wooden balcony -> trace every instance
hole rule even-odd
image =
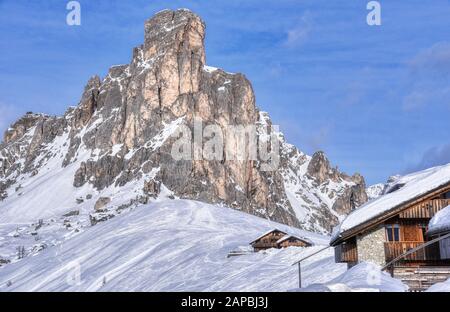
[[[450,204],[450,199],[436,199],[432,200],[428,200],[413,206],[410,208],[400,213],[399,216],[400,219],[429,219],[433,217],[436,213]]]
[[[386,262],[392,261],[392,260],[410,250],[425,243],[422,241],[420,242],[385,242],[384,246],[385,252]],[[406,256],[404,260],[409,261],[435,261],[440,259],[439,244],[433,244]]]

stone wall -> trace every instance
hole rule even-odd
[[[373,230],[357,237],[357,241],[358,261],[361,262],[365,261],[374,263],[382,266],[386,263],[385,258],[384,246],[385,238],[385,230],[383,226],[381,226]]]

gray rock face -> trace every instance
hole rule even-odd
[[[350,181],[354,182],[354,184],[345,190],[343,194],[337,199],[333,205],[333,210],[339,213],[337,214],[345,215],[349,213],[353,210],[366,202],[367,202],[368,198],[365,187],[365,182],[363,178],[358,174],[353,175],[355,176],[350,177]]]
[[[201,119],[204,125],[216,125],[223,129],[230,125],[271,125],[270,118],[257,109],[252,85],[244,75],[228,73],[222,70],[205,66],[205,24],[198,16],[187,10],[165,10],[146,21],[144,43],[134,49],[130,64],[112,67],[104,79],[95,76],[89,79],[77,107],[68,109],[63,117],[29,114],[20,119],[6,133],[0,149],[0,197],[7,196],[8,182],[27,172],[39,171],[45,162],[57,154],[46,147],[49,142],[61,142],[62,167],[77,166],[72,183],[77,188],[90,184],[100,191],[111,186],[120,187],[143,180],[142,196],[156,197],[164,186],[179,197],[224,204],[259,216],[311,230],[327,232],[338,222],[338,215],[348,213],[353,202],[357,206],[365,201],[364,180],[360,175],[349,177],[332,168],[323,153],[317,153],[311,158],[284,141],[282,134],[278,133],[281,151],[280,167],[273,171],[262,171],[260,161],[251,160],[237,161],[226,157],[222,160],[175,160],[170,153],[176,138],[169,135],[182,124],[193,130],[194,119]],[[227,136],[224,144],[235,142]]]
[[[42,114],[27,113],[10,127],[4,134],[4,141],[0,145],[0,184],[12,185],[17,177],[22,173],[30,173],[37,172],[41,166],[51,155],[51,151],[47,151],[46,155],[42,155],[41,147],[46,144],[51,142],[58,136],[62,135],[66,127],[66,122],[64,118],[58,117],[52,117]],[[35,160],[39,156],[39,160]]]

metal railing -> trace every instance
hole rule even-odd
[[[323,248],[301,259],[292,264],[293,265],[298,265],[298,270],[299,284],[299,288],[302,288],[302,283],[301,266],[301,262],[302,262],[307,259],[327,249],[332,248],[332,246],[327,246]]]
[[[384,246],[386,261],[388,262],[403,254],[408,251],[420,246],[425,243],[423,241],[401,241],[397,242],[385,242]],[[419,261],[424,261],[439,260],[439,248],[438,244],[433,244],[430,246],[428,246],[414,253],[407,256],[404,260]]]

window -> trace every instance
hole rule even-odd
[[[450,191],[448,192],[443,195],[444,199],[450,199]]]
[[[386,225],[386,236],[388,241],[392,242],[396,241],[396,242],[400,241],[400,228],[398,224],[394,224],[390,225]]]

